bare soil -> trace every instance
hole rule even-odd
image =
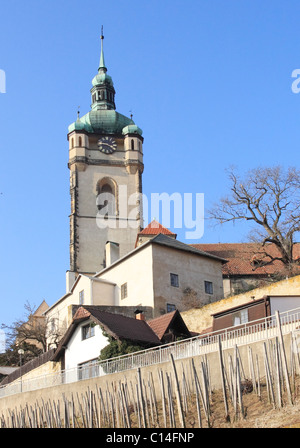
[[[261,386],[261,397],[258,397],[254,392],[243,394],[243,398],[244,416],[239,412],[236,416],[232,404],[228,398],[229,415],[226,419],[223,395],[222,391],[214,391],[211,396],[211,412],[209,426],[202,407],[201,409],[202,428],[300,428],[300,380],[299,384],[295,386],[293,393],[293,405],[288,404],[286,396],[283,397],[282,407],[275,407],[268,399],[266,387]],[[195,399],[193,396],[188,402],[188,409],[185,413],[185,420],[186,428],[199,428],[197,409]],[[163,418],[161,406],[158,402],[158,408],[160,427],[162,427]],[[176,414],[176,427],[180,429],[180,424],[178,416]],[[155,423],[152,427],[158,427]]]

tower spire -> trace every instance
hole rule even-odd
[[[101,50],[100,61],[98,71],[101,72],[106,72],[107,70],[106,66],[105,65],[104,57],[103,44],[104,37],[103,32],[103,24],[101,27],[101,37],[100,35],[101,41]]]
[[[104,59],[103,42],[104,38],[103,31],[103,25],[101,28],[101,50],[100,61],[97,75],[93,78],[92,83],[93,86],[91,90],[92,100],[92,104],[91,106],[93,110],[104,109],[115,109],[115,90],[113,84],[112,78],[107,73],[107,69],[105,65]]]

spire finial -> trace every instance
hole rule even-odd
[[[107,70],[105,66],[104,56],[103,45],[104,36],[103,33],[103,24],[101,27],[101,37],[100,35],[101,41],[101,54],[100,59],[99,70],[101,69],[105,71]]]

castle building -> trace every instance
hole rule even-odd
[[[132,119],[116,111],[115,98],[116,93],[112,79],[108,74],[104,59],[103,41],[104,37],[102,32],[101,39],[101,52],[98,72],[92,80],[91,97],[91,111],[79,118],[68,127],[70,186],[71,208],[70,219],[70,268],[67,274],[67,291],[74,282],[79,274],[91,275],[106,267],[105,248],[107,241],[114,243],[118,248],[119,256],[123,256],[135,247],[137,236],[142,227],[142,200],[141,202],[143,163],[143,143],[142,130],[136,125]]]

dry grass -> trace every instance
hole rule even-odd
[[[244,418],[240,415],[235,415],[233,408],[229,400],[229,418],[226,420],[224,403],[222,391],[213,391],[211,398],[211,408],[210,427],[215,428],[300,428],[300,399],[294,397],[292,405],[287,404],[284,396],[282,408],[276,408],[269,402],[265,386],[262,386],[260,399],[254,392],[243,395],[243,403],[245,414]],[[185,414],[185,418],[186,428],[199,428],[198,421],[195,397],[192,397],[188,403],[188,410]],[[160,401],[158,404],[159,423],[150,424],[151,427],[163,427],[163,417],[161,403]],[[202,428],[208,427],[203,408],[201,407]],[[300,396],[300,381],[298,380],[294,395]],[[137,427],[137,423],[133,412],[131,416],[132,427]],[[176,414],[176,427],[180,428],[178,416]],[[174,399],[174,404],[176,408],[176,402]]]

